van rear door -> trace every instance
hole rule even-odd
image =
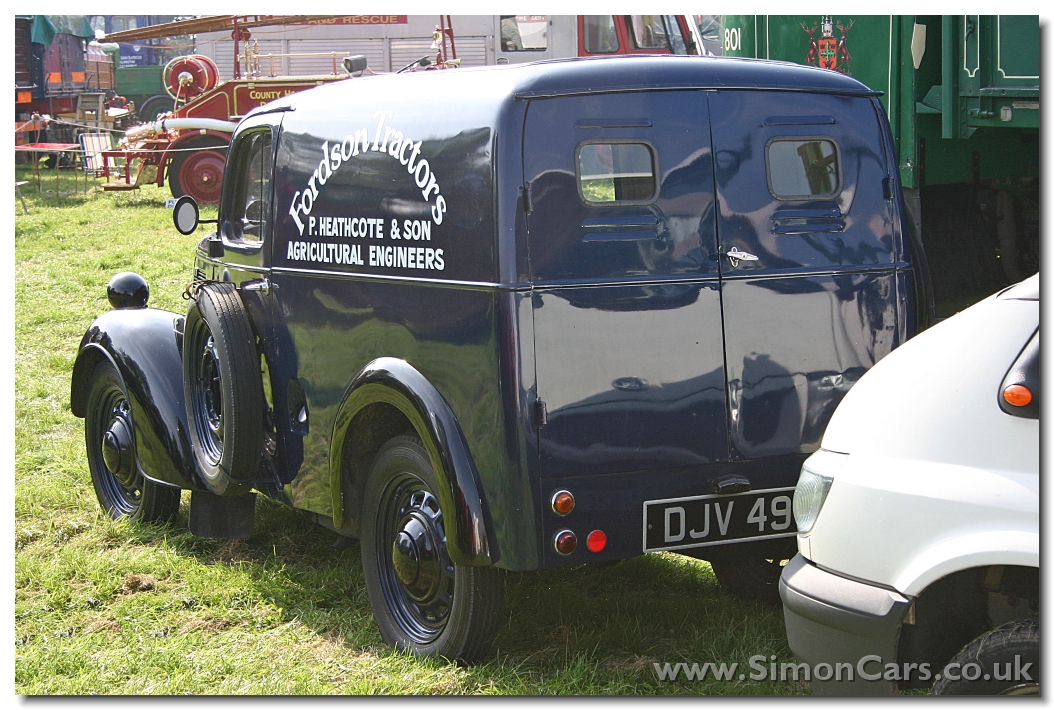
[[[720,91],[709,92],[717,190],[720,258],[733,460],[814,452],[835,406],[854,381],[897,344],[897,284],[894,234],[900,232],[893,207],[891,174],[880,139],[882,129],[870,98],[786,92]]]
[[[694,90],[559,97],[535,100],[528,106],[524,142],[525,178],[529,196],[528,226],[536,354],[537,395],[546,406],[547,422],[539,431],[542,476],[563,477],[675,468],[727,460],[727,421],[711,151],[705,93]]]

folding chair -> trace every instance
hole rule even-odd
[[[25,201],[20,189],[22,185],[29,184],[29,181],[16,181],[15,184],[16,193],[21,202],[25,214],[29,215],[29,212]]]
[[[96,178],[105,175],[103,170],[104,164],[103,151],[112,149],[112,140],[109,132],[86,132],[80,134],[79,139],[82,149],[82,166],[86,175]]]

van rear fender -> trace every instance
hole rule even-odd
[[[482,566],[496,562],[491,551],[498,549],[489,542],[492,530],[488,508],[482,497],[478,473],[461,429],[447,402],[431,383],[416,369],[401,359],[384,357],[373,360],[356,377],[348,388],[336,417],[330,447],[330,471],[334,523],[336,527],[356,527],[360,513],[345,497],[344,475],[345,447],[354,426],[368,426],[369,417],[359,415],[379,404],[393,407],[408,420],[424,445],[439,484],[438,496],[443,509],[454,523],[453,529],[447,529],[448,552],[454,564]],[[352,485],[365,485],[364,478]]]
[[[122,308],[105,313],[93,322],[82,339],[73,369],[71,388],[71,410],[78,418],[86,415],[92,373],[99,362],[107,358],[116,368],[124,381],[130,401],[137,455],[145,475],[153,481],[192,490],[205,490],[196,477],[189,439],[187,417],[184,402],[181,352],[184,315],[152,308]]]

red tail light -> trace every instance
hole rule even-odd
[[[587,548],[594,553],[599,553],[605,548],[607,541],[606,534],[601,530],[593,530],[587,537]]]
[[[577,543],[577,538],[573,532],[569,530],[562,530],[555,535],[554,542],[554,547],[559,554],[564,555],[569,555],[576,549]]]

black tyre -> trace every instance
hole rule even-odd
[[[124,382],[116,368],[107,360],[103,360],[94,369],[90,385],[85,423],[85,437],[89,468],[96,495],[104,511],[114,519],[126,517],[138,521],[147,522],[170,519],[178,512],[181,490],[147,480],[142,475],[136,452],[130,405]]]
[[[382,447],[373,461],[365,494],[361,551],[367,591],[380,633],[388,644],[418,656],[436,656],[467,662],[478,660],[487,653],[501,621],[504,590],[502,571],[491,567],[465,567],[452,564],[447,553],[444,517],[437,495],[437,481],[422,443],[416,436],[403,435],[393,438]]]
[[[183,354],[184,388],[192,449],[200,473],[209,489],[219,495],[245,493],[256,476],[262,453],[264,440],[263,397],[260,364],[251,322],[234,285],[229,283],[212,283],[200,287],[191,302],[185,322]]]
[[[188,194],[200,204],[217,203],[220,197],[227,153],[228,143],[212,136],[202,136],[177,145],[173,156],[168,166],[168,183],[173,196],[178,198]]]
[[[1039,621],[1030,619],[1009,623],[987,632],[965,646],[949,663],[941,673],[941,678],[932,686],[935,695],[1039,695],[1040,660]],[[953,677],[949,678],[949,669]]]
[[[145,99],[141,105],[136,108],[136,113],[140,121],[149,122],[156,120],[157,116],[164,112],[169,112],[173,110],[173,100],[165,95],[156,95]]]
[[[776,605],[781,603],[778,586],[784,559],[772,559],[751,555],[737,557],[731,556],[710,559],[711,566],[722,588],[740,598]]]

